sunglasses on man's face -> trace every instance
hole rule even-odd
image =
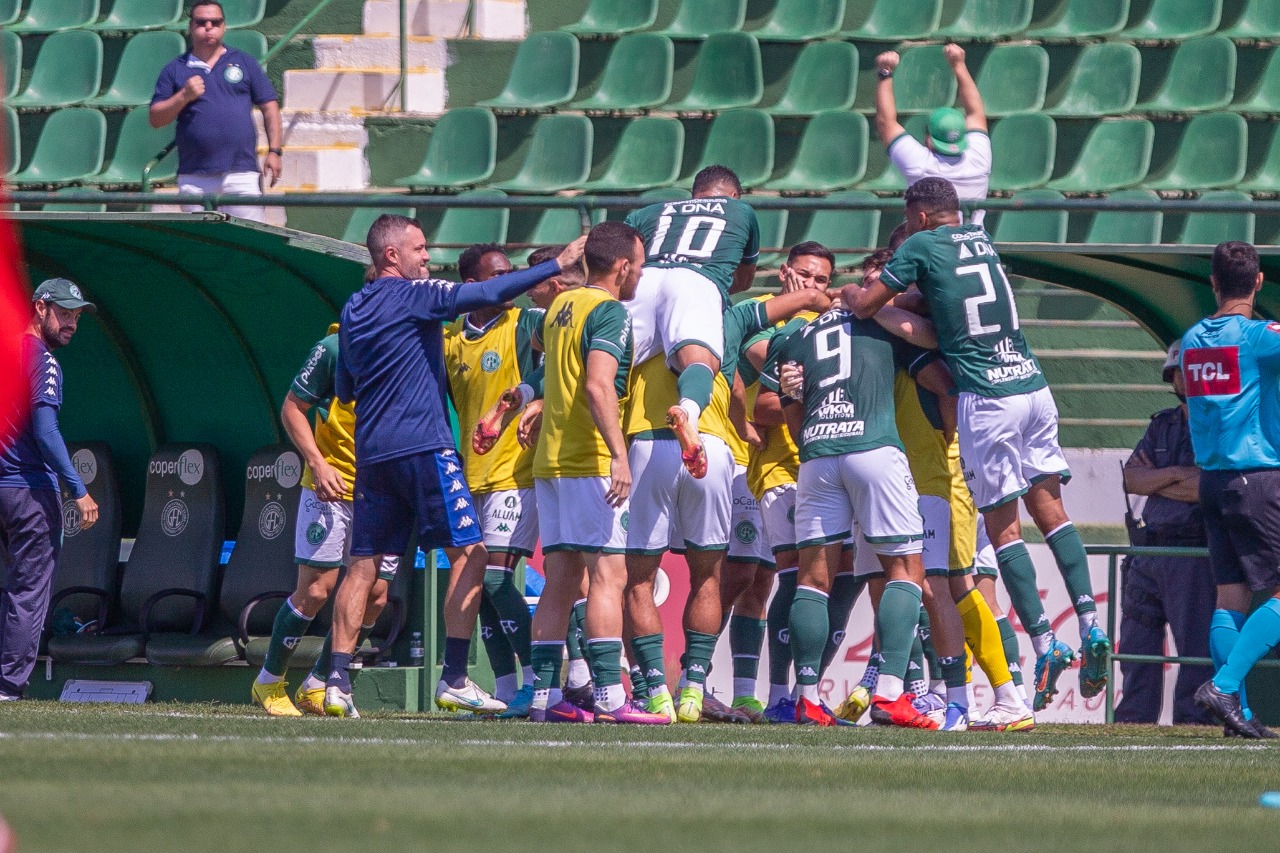
[[[224,18],[197,18],[192,20],[195,27],[201,27],[206,26],[219,27],[224,23]]]

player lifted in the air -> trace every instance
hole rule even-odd
[[[657,353],[665,353],[668,366],[678,375],[678,400],[672,400],[666,418],[681,444],[684,463],[696,479],[706,475],[707,461],[698,432],[700,414],[710,403],[715,376],[724,357],[722,316],[729,306],[729,295],[747,289],[754,277],[759,250],[759,229],[754,211],[739,199],[742,186],[733,170],[714,164],[703,169],[694,177],[691,200],[662,202],[632,212],[625,221],[640,230],[645,242],[646,265],[635,298],[627,303],[635,333],[635,364],[640,365]]]
[[[1002,577],[1037,654],[1035,708],[1041,710],[1056,691],[1056,680],[1075,657],[1071,647],[1056,639],[1040,601],[1033,562],[1022,540],[1017,503],[1021,497],[1055,557],[1077,613],[1084,650],[1080,678],[1082,696],[1093,697],[1105,688],[1111,644],[1099,625],[1086,555],[1081,538],[1063,508],[1060,485],[1071,477],[1057,438],[1058,412],[1042,371],[1022,335],[1011,288],[988,234],[978,225],[959,225],[957,194],[951,184],[941,178],[926,178],[911,186],[905,194],[906,222],[911,235],[886,266],[879,280],[865,287],[849,286],[842,293],[843,301],[860,317],[870,317],[896,295],[915,285],[929,305],[937,329],[940,349],[959,389],[958,422],[961,456],[965,474],[996,551]]]

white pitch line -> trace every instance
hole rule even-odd
[[[1092,745],[1008,744],[931,744],[913,745],[862,744],[699,743],[684,741],[622,741],[600,742],[581,740],[499,740],[465,739],[455,744],[464,747],[613,748],[732,750],[772,751],[816,748],[846,752],[1034,753],[1055,752],[1167,752],[1172,753],[1268,750],[1267,746],[1259,744],[1169,744]],[[330,738],[311,736],[300,737],[142,733],[101,734],[95,733],[19,732],[0,732],[0,740],[182,742],[296,744],[300,743],[369,746],[418,746],[449,745],[445,742],[423,739],[339,736]]]

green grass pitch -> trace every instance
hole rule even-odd
[[[461,721],[439,716],[373,715],[363,720],[268,719],[247,708],[209,705],[79,706],[33,701],[0,706],[0,809],[19,836],[22,851],[119,850],[211,851],[272,850],[380,851],[405,850],[633,851],[1016,850],[1162,851],[1275,850],[1280,833],[1280,812],[1258,807],[1259,794],[1280,787],[1280,749],[1223,738],[1219,729],[1045,725],[1030,735],[963,734],[886,730],[704,725],[648,728]]]

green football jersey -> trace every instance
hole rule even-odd
[[[882,273],[881,282],[900,293],[915,283],[930,304],[941,351],[954,377],[957,389],[988,397],[1003,397],[1032,392],[1047,386],[1042,370],[1021,332],[1013,293],[989,236],[980,225],[946,226],[914,234],[898,249]]]
[[[625,221],[639,230],[644,237],[646,252],[646,266],[687,268],[699,273],[717,285],[723,295],[725,308],[729,307],[728,294],[736,270],[742,263],[755,263],[759,255],[759,227],[753,208],[739,200],[720,197],[656,203],[630,213]]]
[[[850,312],[839,310],[827,312],[789,337],[782,347],[777,364],[795,362],[804,368],[804,419],[799,444],[801,462],[820,457],[837,456],[887,446],[903,448],[896,428],[894,396],[895,374],[918,356],[919,351],[880,327],[874,320],[860,320]]]

